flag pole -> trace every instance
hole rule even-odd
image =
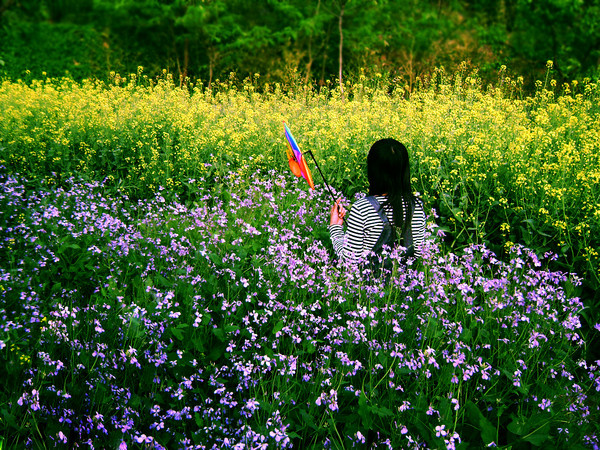
[[[334,203],[336,202],[336,199],[331,189],[331,188],[327,182],[318,164],[311,150],[307,150],[309,151],[304,152],[304,154],[308,153],[311,157],[321,176],[327,188],[333,199]]]

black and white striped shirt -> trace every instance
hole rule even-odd
[[[367,256],[373,249],[383,229],[383,224],[376,210],[365,197],[355,202],[350,211],[347,221],[347,230],[345,234],[342,225],[328,225],[329,232],[336,255],[343,261],[355,262],[361,257]],[[411,224],[415,256],[420,256],[420,248],[424,238],[426,220],[422,202],[417,198]],[[393,224],[393,210],[391,204],[386,204],[383,208],[389,221]],[[384,204],[387,199],[383,196],[374,196],[380,204]]]

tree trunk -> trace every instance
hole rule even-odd
[[[327,49],[328,49],[330,35],[331,35],[332,26],[331,25],[327,27],[327,31],[322,47],[323,48],[322,57],[321,72],[319,81],[319,85],[321,86],[325,85],[325,74],[328,55]]]
[[[208,89],[212,88],[211,87],[213,77],[213,73],[214,59],[215,59],[213,51],[211,49],[209,57],[209,74]]]
[[[340,38],[339,47],[339,83],[342,100],[344,97],[343,82],[342,78],[343,60],[343,23],[344,5],[342,5],[340,12],[338,25],[339,27]]]
[[[308,84],[313,63],[312,44],[312,31],[309,37],[308,48],[308,62],[306,65],[306,69],[305,84]],[[315,15],[313,16],[318,17],[321,1],[322,0],[319,0],[315,11]]]
[[[311,69],[313,61],[312,58],[309,57],[309,61],[306,65],[306,73],[305,77],[304,84],[308,84],[308,83],[310,80]]]
[[[184,62],[183,73],[181,74],[181,78],[180,85],[184,85],[186,84],[187,76],[189,61],[189,38],[186,37],[185,41],[184,50]]]

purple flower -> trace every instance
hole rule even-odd
[[[356,442],[364,444],[366,441],[366,439],[364,435],[359,431],[358,430],[355,434]]]
[[[542,399],[541,403],[538,404],[538,405],[542,410],[546,410],[549,409],[552,404],[552,402],[548,399]]]
[[[438,437],[445,437],[448,433],[445,429],[445,425],[439,425],[435,427],[436,435]]]

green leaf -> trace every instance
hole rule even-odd
[[[516,435],[520,436],[525,433],[523,424],[519,423],[518,419],[517,418],[513,418],[513,420],[508,424],[507,429],[512,433]]]
[[[273,334],[277,334],[283,328],[284,324],[282,320],[281,320],[274,326],[273,330]]]
[[[472,337],[472,331],[468,328],[464,328],[460,336],[460,340],[465,341],[470,341]]]
[[[393,412],[389,409],[385,407],[379,407],[375,405],[374,405],[370,407],[370,411],[378,416],[382,418],[389,417],[393,416]]]
[[[304,345],[305,350],[308,354],[312,354],[315,352],[316,348],[314,344],[312,342],[308,341],[304,341],[303,347]]]
[[[215,328],[213,329],[212,330],[213,334],[222,342],[226,341],[225,340],[225,333],[223,329],[219,328]]]
[[[205,349],[202,338],[196,337],[198,338],[194,338],[192,341],[194,348],[197,352],[203,353],[205,350]]]
[[[363,427],[367,430],[371,429],[373,422],[373,417],[371,413],[371,408],[369,407],[367,397],[362,390],[359,399],[359,406],[358,413],[361,418],[362,423]]]
[[[532,417],[526,419],[524,426],[526,430],[523,437],[524,440],[536,446],[540,445],[548,439],[549,439],[551,414],[543,412]]]
[[[237,251],[237,253],[238,257],[242,260],[244,260],[248,255],[248,251],[243,247]]]
[[[4,408],[0,411],[4,420],[10,426],[14,428],[19,428],[19,427],[15,419],[15,417],[8,409]]]
[[[129,404],[134,408],[139,409],[142,403],[142,401],[139,395],[133,394],[132,395]]]
[[[526,441],[536,446],[539,446],[550,438],[549,433],[550,427],[548,422],[541,428],[532,433],[527,435],[522,438]]]
[[[51,289],[51,293],[53,294],[61,291],[62,289],[62,285],[61,283],[57,281],[58,282],[54,282]]]
[[[230,333],[238,331],[240,328],[239,326],[231,324],[226,324],[224,328],[225,333]]]
[[[478,428],[480,432],[481,438],[484,444],[487,445],[492,442],[495,442],[497,433],[496,434],[496,429],[491,423],[483,414],[479,408],[472,401],[468,401],[465,405],[466,414],[471,424]]]
[[[170,328],[170,330],[174,337],[179,340],[183,340],[183,331],[180,329],[176,327],[174,328]]]
[[[217,266],[218,266],[222,264],[222,258],[218,255],[215,253],[210,253],[209,255],[209,259]]]
[[[300,409],[300,414],[305,424],[307,424],[310,428],[314,430],[318,430],[318,428],[315,423],[314,420],[313,416],[311,415],[303,409]]]
[[[224,354],[225,350],[225,346],[221,344],[222,345],[214,345],[211,349],[210,353],[208,355],[209,360],[213,361],[217,361]]]
[[[136,339],[145,335],[145,330],[142,325],[140,320],[136,317],[132,317],[129,323],[129,327],[127,331],[127,336],[133,339]]]

